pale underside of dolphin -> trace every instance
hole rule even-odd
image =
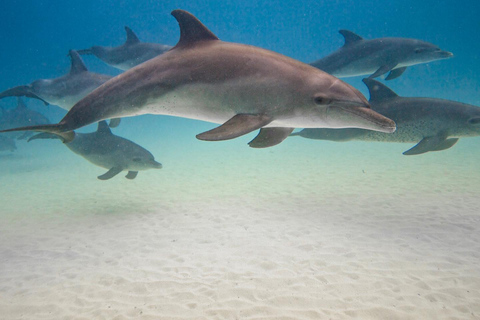
[[[217,123],[223,125],[198,135],[197,139],[213,141],[232,139],[259,129],[261,133],[248,145],[259,148],[272,146],[281,142],[297,127],[332,127],[336,128],[355,127],[393,133],[395,126],[393,121],[371,110],[365,98],[358,90],[338,79],[309,65],[276,53],[255,47],[221,41],[194,16],[184,10],[176,10],[171,13],[178,21],[180,28],[180,40],[174,48],[111,79],[76,104],[58,124],[13,129],[60,133],[67,142],[73,137],[70,131],[104,119],[149,114],[169,115]]]
[[[127,70],[150,59],[166,52],[172,48],[171,46],[162,44],[142,42],[137,36],[129,27],[125,26],[127,38],[123,45],[116,47],[94,46],[88,49],[78,50],[79,54],[90,54],[94,55],[109,65],[122,70]]]
[[[461,137],[469,137],[480,136],[480,108],[472,105],[442,99],[414,97],[401,97],[380,82],[372,79],[363,79],[370,92],[370,101],[372,109],[394,120],[397,125],[397,130],[391,134],[387,134],[360,129],[306,129],[291,135],[314,139],[336,141],[372,141],[385,142],[416,143],[416,145],[402,154],[407,155],[417,155],[432,151],[440,151],[452,147]]]
[[[161,164],[155,161],[154,156],[147,150],[135,143],[125,138],[114,135],[104,120],[98,123],[97,131],[92,133],[75,133],[74,139],[70,142],[65,144],[69,149],[97,166],[108,169],[108,171],[104,174],[97,177],[101,180],[107,180],[112,178],[123,171],[128,171],[126,179],[135,179],[139,171],[150,169],[158,169],[163,168]],[[46,133],[40,133],[30,138],[28,141],[39,139],[51,139],[55,138],[62,139],[62,137],[54,134]]]
[[[345,39],[345,44],[340,49],[325,57],[311,63],[311,65],[340,78],[364,75],[370,75],[369,78],[376,78],[389,72],[386,80],[394,79],[402,75],[408,66],[429,62],[431,61],[453,57],[452,53],[442,50],[435,45],[427,42],[415,39],[399,38],[380,38],[367,40],[352,32],[347,30],[339,30]]]
[[[63,76],[51,79],[39,79],[27,85],[19,86],[12,88],[0,93],[0,99],[12,96],[24,96],[41,100],[45,103],[59,106],[59,107],[68,111],[79,101],[100,85],[112,78],[111,76],[89,72],[81,58],[76,51],[70,50],[69,54],[71,62],[70,72]]]

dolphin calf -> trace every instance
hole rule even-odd
[[[47,124],[51,122],[42,114],[38,112],[28,109],[24,101],[19,97],[17,99],[17,107],[13,109],[5,109],[0,106],[0,129],[5,129],[12,128],[20,126],[35,125]],[[31,136],[31,132],[25,132],[24,134],[16,132],[12,132],[10,133],[5,133],[1,134],[1,135],[16,139],[24,139]]]
[[[424,63],[436,60],[450,58],[454,55],[450,52],[444,51],[435,45],[430,43],[415,39],[399,38],[379,38],[370,40],[366,40],[351,31],[345,30],[339,30],[345,39],[345,44],[341,48],[329,55],[321,59],[312,62],[311,65],[340,78],[364,75],[370,74],[369,78],[375,78],[390,72],[386,78],[386,80],[394,79],[402,75],[408,66]]]
[[[116,47],[94,46],[88,49],[79,50],[78,53],[82,55],[87,54],[92,54],[109,65],[122,70],[127,70],[152,58],[164,53],[172,48],[171,46],[161,44],[141,42],[137,36],[129,27],[125,26],[125,29],[127,37],[126,41],[123,45]]]
[[[194,16],[184,10],[175,10],[171,13],[178,21],[180,28],[180,40],[174,48],[111,79],[76,104],[58,124],[17,128],[8,131],[31,130],[61,134],[66,141],[73,139],[72,130],[104,119],[149,114],[171,115],[222,124],[216,128],[198,135],[197,139],[212,141],[232,139],[259,129],[259,135],[248,144],[252,147],[259,148],[272,146],[281,142],[297,127],[330,127],[334,128],[355,127],[390,132],[395,131],[395,122],[371,110],[366,99],[359,91],[342,81],[316,68],[276,53],[255,47],[221,41]]]
[[[448,100],[429,98],[419,98],[401,97],[380,82],[372,79],[363,79],[370,92],[370,101],[372,109],[394,120],[397,125],[397,130],[391,134],[387,134],[359,129],[306,129],[291,135],[314,139],[337,141],[348,141],[352,140],[409,143],[417,143],[414,147],[404,152],[403,155],[417,155],[432,151],[441,151],[451,147],[462,137],[472,137],[480,135],[480,108],[475,106]]]
[[[125,178],[134,179],[140,171],[154,168],[157,169],[163,168],[161,164],[155,161],[154,156],[147,150],[131,141],[113,134],[105,121],[98,122],[98,128],[96,132],[83,134],[81,133],[75,133],[74,139],[70,142],[65,144],[70,150],[96,165],[109,170],[104,174],[97,177],[101,180],[108,180],[123,171],[129,171]],[[28,141],[39,139],[49,139],[56,138],[61,139],[63,137],[48,133],[40,133],[30,138]]]
[[[24,96],[41,100],[46,104],[51,104],[56,105],[67,111],[80,100],[96,88],[111,78],[111,76],[94,73],[88,71],[84,63],[78,53],[74,50],[70,50],[69,55],[71,59],[71,66],[69,74],[53,79],[40,79],[35,81],[28,85],[18,86],[7,90],[0,93],[0,99],[5,97],[16,96]]]

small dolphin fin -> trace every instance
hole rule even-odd
[[[125,177],[128,179],[135,179],[138,173],[138,171],[128,171],[128,173]]]
[[[376,80],[369,78],[365,78],[361,80],[364,82],[368,89],[370,94],[370,97],[369,102],[385,100],[394,98],[399,96],[396,93],[382,83]]]
[[[32,92],[32,90],[31,86],[27,85],[22,85],[24,86],[18,86],[4,91],[0,93],[0,99],[6,97],[17,96],[17,97],[21,96],[25,96],[30,98],[34,98],[42,101],[45,105],[49,105],[49,103]]]
[[[392,80],[399,77],[404,73],[407,68],[408,67],[400,67],[402,68],[397,68],[390,71],[389,75],[384,79],[386,80]]]
[[[201,41],[206,41],[219,40],[217,36],[214,34],[206,27],[194,16],[188,12],[183,10],[175,10],[170,13],[174,16],[178,23],[180,28],[180,39],[174,48],[185,47]]]
[[[32,134],[33,133],[26,131],[28,132],[24,132],[21,136],[16,139],[18,140],[25,140],[31,136]]]
[[[87,68],[84,63],[77,51],[73,50],[70,50],[69,52],[70,60],[71,58],[71,63],[70,74],[75,74],[87,71]]]
[[[29,142],[33,140],[42,139],[58,139],[62,140],[62,138],[61,137],[57,135],[52,133],[48,133],[44,132],[45,133],[41,133],[34,135],[27,140],[27,142]]]
[[[125,29],[127,37],[125,44],[126,45],[132,45],[140,42],[140,41],[136,34],[127,26],[125,26]]]
[[[112,134],[110,129],[106,121],[104,120],[98,122],[97,131],[97,133],[107,134],[111,135]]]
[[[261,128],[269,123],[274,119],[266,115],[262,114],[237,114],[219,127],[213,129],[203,133],[199,134],[196,136],[198,140],[215,141],[233,139]]]
[[[435,135],[437,136],[426,137],[421,140],[418,144],[403,153],[405,155],[416,155],[421,154],[432,151],[440,151],[445,150],[451,147],[456,144],[459,139],[455,138],[445,139],[444,135]]]
[[[97,177],[98,179],[103,180],[107,180],[112,178],[120,173],[120,172],[124,170],[120,167],[112,167],[111,169],[104,174]]]
[[[17,105],[16,109],[19,110],[26,110],[28,109],[24,101],[19,97],[17,97]]]
[[[57,124],[40,125],[23,127],[1,130],[0,129],[0,133],[5,132],[28,131],[32,131],[45,132],[54,134],[58,135],[62,139],[64,143],[68,143],[72,141],[75,137],[75,131],[67,131],[63,124],[61,122]]]
[[[279,127],[273,127],[271,128],[261,128],[259,133],[253,140],[248,143],[250,147],[255,148],[263,148],[270,147],[276,145],[280,143],[288,137],[292,132],[295,128]]]
[[[388,64],[381,66],[371,75],[367,78],[375,78],[380,76],[388,72],[393,69],[396,65],[396,62],[395,64],[391,63],[393,64]]]
[[[121,121],[121,118],[112,118],[114,119],[110,119],[109,126],[110,128],[114,128],[118,127]]]
[[[360,36],[351,31],[343,29],[338,31],[340,32],[339,33],[344,36],[345,40],[345,42],[344,46],[346,46],[353,43],[364,39]]]

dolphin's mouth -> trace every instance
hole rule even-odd
[[[358,123],[358,128],[368,129],[371,130],[388,133],[393,133],[396,129],[396,125],[394,121],[372,110],[369,105],[360,104],[355,103],[352,107],[352,102],[347,106],[339,105],[333,106],[346,113],[353,114],[356,118],[360,118],[366,121],[362,123]],[[355,122],[358,122],[353,120],[352,127],[355,127]]]

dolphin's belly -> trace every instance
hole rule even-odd
[[[186,86],[165,94],[159,97],[150,99],[142,109],[142,113],[176,116],[220,124],[223,124],[237,114],[267,114],[272,116],[275,120],[265,127],[300,127],[302,128],[327,126],[327,123],[323,123],[316,118],[314,122],[311,118],[296,116],[294,117],[290,116],[291,108],[287,105],[290,98],[283,95],[279,89],[278,92],[261,94],[251,93],[251,87],[243,87],[232,81],[231,83],[224,83],[220,86],[215,84],[209,84]]]

